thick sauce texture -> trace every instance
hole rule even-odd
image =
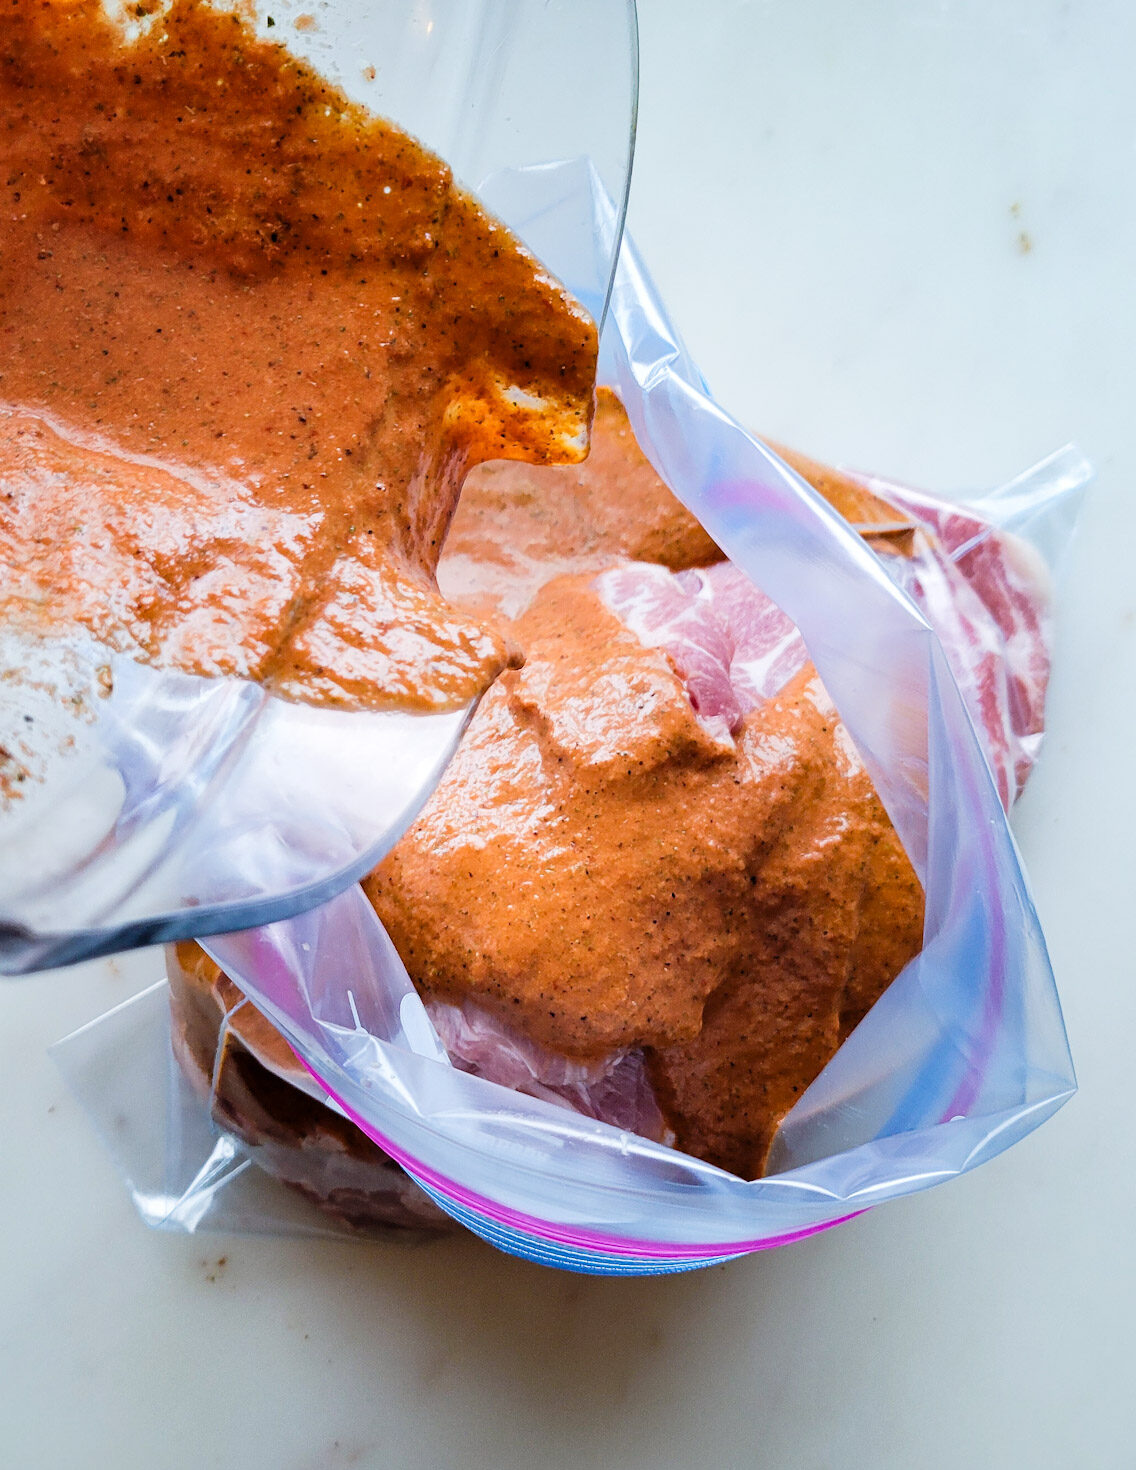
[[[921,945],[922,890],[835,711],[811,667],[745,719],[732,747],[706,734],[665,654],[645,647],[604,607],[588,576],[548,582],[515,626],[527,663],[504,674],[486,695],[448,772],[416,825],[367,882],[369,894],[414,979],[428,993],[455,1000],[469,995],[549,1048],[580,1058],[624,1048],[644,1048],[660,1104],[681,1148],[749,1178],[761,1173],[777,1123],[867,1009]]]
[[[504,228],[454,185],[448,167],[396,128],[376,119],[237,15],[185,0],[163,12],[129,9],[130,39],[90,0],[9,0],[0,34],[0,486],[0,617],[55,631],[83,626],[117,649],[199,673],[256,677],[285,695],[344,705],[439,707],[476,695],[512,656],[504,638],[438,597],[434,569],[466,469],[488,457],[571,463],[586,453],[596,353],[595,325]]]
[[[469,999],[555,1052],[582,1059],[641,1048],[664,1117],[682,1149],[748,1178],[761,1175],[779,1121],[922,943],[922,889],[840,720],[811,666],[744,718],[731,742],[708,734],[665,651],[644,645],[601,600],[595,573],[625,560],[663,561],[676,571],[718,560],[721,555],[651,470],[613,396],[600,392],[589,461],[577,471],[489,464],[470,475],[438,573],[450,594],[504,615],[526,662],[505,672],[485,695],[442,782],[417,823],[364,885],[417,984],[427,996],[456,1003]],[[897,514],[843,478],[797,458],[814,485],[869,534],[893,535]],[[296,1063],[267,1022],[247,1005],[241,1013],[243,1042],[285,1079]],[[215,988],[224,979],[194,946],[180,946],[175,972]]]
[[[552,1050],[583,1058],[643,1047],[661,1108],[681,1148],[746,1177],[760,1176],[779,1120],[922,943],[923,892],[840,719],[811,666],[745,719],[731,746],[707,734],[664,650],[645,647],[604,604],[593,582],[596,571],[624,558],[665,561],[674,571],[720,559],[720,553],[647,465],[616,399],[600,393],[590,461],[576,471],[487,465],[470,477],[439,572],[443,587],[508,613],[526,664],[505,672],[484,698],[454,759],[421,818],[365,885],[417,985],[451,1002],[471,997]],[[799,457],[794,466],[868,534],[893,534],[894,510]]]

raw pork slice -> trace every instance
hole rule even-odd
[[[946,504],[898,486],[872,480],[871,484],[918,523],[915,554],[906,565],[888,558],[889,568],[922,606],[941,637],[947,657],[985,743],[1004,806],[1009,809],[1022,790],[1040,748],[1050,664],[1052,586],[1048,570],[1039,553],[1024,540],[985,521],[965,507]]]
[[[890,576],[912,596],[939,636],[990,763],[1002,803],[1008,809],[1021,793],[1040,746],[1049,669],[1050,583],[1044,564],[1027,543],[967,512],[909,495],[900,506],[900,491],[892,499],[915,523],[908,555],[885,549],[881,558]],[[779,691],[808,661],[805,643],[789,618],[734,565],[726,561],[708,568],[672,573],[663,568],[633,563],[602,573],[597,582],[605,602],[647,646],[664,648],[687,687],[693,706],[707,730],[721,738],[735,730],[742,715]]]
[[[463,1070],[524,1093],[550,1101],[655,1141],[671,1143],[674,1137],[662,1119],[640,1050],[622,1050],[594,1060],[576,1060],[562,1056],[526,1037],[467,997],[459,1006],[432,997],[426,1001],[427,1011],[452,1062]]]
[[[686,687],[693,707],[707,731],[721,738],[735,732],[744,714],[775,694],[809,661],[804,642],[791,620],[735,566],[726,561],[707,568],[671,573],[661,567],[633,563],[602,573],[595,582],[605,603],[646,646],[663,648]]]

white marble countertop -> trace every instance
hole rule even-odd
[[[463,1470],[912,1467],[1131,1467],[1136,1451],[1131,1334],[1136,1292],[1129,1242],[1136,1210],[1132,1043],[1136,1030],[1134,791],[1128,768],[1136,710],[1136,435],[1133,428],[1136,228],[1136,11],[1123,0],[700,0],[642,0],[642,111],[630,226],[713,388],[737,415],[804,450],[944,491],[993,484],[1073,438],[1100,469],[1063,584],[1047,749],[1015,818],[1061,987],[1082,1092],[1050,1124],[977,1173],[793,1247],[680,1278],[611,1281],[548,1273],[465,1238],[427,1247],[147,1233],[111,1167],[45,1054],[47,1044],[157,975],[157,958],[144,954],[0,987],[0,1322],[0,1459],[16,1468],[316,1470],[350,1465]]]

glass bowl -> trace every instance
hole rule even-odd
[[[435,785],[464,727],[470,707],[439,714],[348,712],[287,702],[244,680],[204,678],[143,665],[92,642],[70,647],[0,628],[0,746],[34,751],[46,774],[0,810],[0,973],[21,973],[160,941],[247,928],[288,917],[333,896],[370,869],[403,832]],[[457,177],[511,228],[598,319],[604,316],[623,224],[634,142],[637,95],[636,19],[633,0],[387,0],[380,3],[265,1],[256,11],[258,29],[311,62],[352,97],[400,125],[449,161]],[[60,710],[59,688],[84,704],[85,719]]]

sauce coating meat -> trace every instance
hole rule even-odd
[[[285,695],[342,705],[440,707],[477,695],[511,656],[504,640],[440,599],[432,576],[465,470],[490,456],[562,463],[585,455],[596,355],[595,325],[504,228],[455,185],[447,166],[398,129],[373,117],[234,13],[191,0],[126,10],[130,37],[92,0],[12,0],[0,28],[0,476],[0,558],[5,570],[0,617],[56,632],[83,626],[117,649],[196,672],[257,678]]]
[[[600,391],[590,460],[577,471],[488,464],[471,475],[438,571],[451,596],[505,616],[526,664],[503,674],[484,697],[448,770],[417,823],[364,885],[460,1066],[497,1078],[530,1076],[516,1084],[613,1121],[612,1093],[644,1121],[643,1131],[748,1178],[761,1174],[778,1122],[922,942],[923,894],[898,839],[791,623],[714,546],[651,470],[615,397]],[[839,476],[818,486],[869,530],[895,526],[895,511]],[[170,970],[181,986],[201,968],[183,954]]]
[[[748,1178],[760,1173],[777,1124],[863,1013],[921,946],[923,893],[861,763],[811,665],[742,717],[733,739],[715,738],[700,721],[665,650],[645,646],[606,606],[592,577],[565,577],[549,582],[514,626],[526,664],[503,674],[483,700],[457,753],[421,818],[364,885],[411,974],[426,996],[475,1002],[547,1049],[581,1059],[641,1047],[665,1119],[681,1147]]]
[[[922,942],[924,894],[850,740],[786,618],[733,568],[715,566],[694,596],[682,583],[722,555],[651,469],[614,394],[600,389],[590,460],[577,470],[487,464],[470,476],[438,574],[452,597],[509,615],[526,664],[505,673],[485,696],[450,767],[417,823],[364,885],[427,1001],[471,1003],[549,1052],[584,1059],[641,1051],[657,1102],[679,1147],[746,1177],[759,1176],[781,1118]],[[795,456],[795,466],[884,552],[904,553],[905,517],[851,479]],[[703,615],[707,592],[723,614],[725,629]],[[653,603],[672,629],[649,633]],[[728,654],[714,647],[722,630],[730,637]]]

